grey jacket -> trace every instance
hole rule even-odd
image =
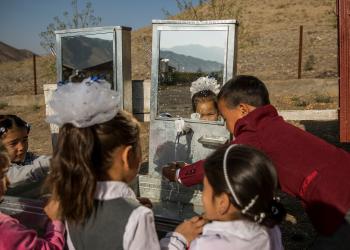
[[[12,163],[7,174],[10,184],[6,193],[6,195],[17,196],[29,198],[38,198],[42,192],[41,188],[46,176],[47,176],[49,169],[51,156],[37,156],[27,151],[25,161],[21,164]]]

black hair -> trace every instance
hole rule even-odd
[[[269,95],[268,91],[264,83],[256,77],[247,75],[239,75],[227,81],[221,89],[218,95],[218,100],[223,99],[229,108],[233,108],[237,107],[240,103],[244,103],[255,107],[259,107],[270,104]]]
[[[227,156],[227,175],[231,186],[240,205],[234,199],[225,179],[223,168],[223,161],[225,153],[230,145],[226,145],[216,151],[207,158],[204,164],[205,174],[209,182],[213,189],[215,195],[219,195],[226,192],[229,196],[232,204],[241,211],[242,216],[248,219],[262,224],[271,227],[281,222],[285,216],[286,212],[282,204],[274,197],[277,186],[277,176],[275,168],[269,158],[262,152],[249,146],[241,145],[236,145],[231,148]],[[251,201],[256,198],[255,202]],[[242,210],[246,210],[244,213]]]
[[[6,115],[0,115],[0,139],[9,129],[18,128],[27,130],[27,133],[29,133],[30,129],[30,125],[22,119],[15,115],[10,114]]]
[[[216,95],[213,91],[209,90],[203,90],[196,93],[192,96],[192,104],[193,112],[197,112],[196,109],[198,103],[211,101],[214,103],[216,110],[217,108],[217,102]]]

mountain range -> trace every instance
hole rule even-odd
[[[168,48],[165,50],[171,51],[175,53],[194,57],[197,58],[209,61],[214,61],[219,63],[223,63],[224,61],[225,50],[224,48],[216,47],[209,47],[203,46],[199,44],[188,44],[190,45],[173,46],[175,47]]]
[[[74,69],[84,69],[105,63],[113,60],[113,41],[97,38],[93,38],[82,36],[77,36],[75,37],[67,37],[66,39],[62,39],[62,55],[63,65],[67,66]]]
[[[33,53],[34,52],[28,51],[30,50],[18,49],[13,47],[5,43],[0,41],[0,63],[11,61],[19,61],[32,57]]]
[[[224,65],[220,63],[214,61],[204,60],[196,57],[179,54],[166,50],[161,50],[160,53],[160,58],[163,59],[169,59],[169,65],[173,67],[178,71],[185,72],[207,72],[207,73],[219,71],[223,69]]]

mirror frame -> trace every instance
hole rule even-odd
[[[56,37],[56,60],[57,82],[62,81],[62,44],[62,38],[66,37],[75,36],[106,34],[112,34],[113,40],[113,84],[112,89],[122,93],[120,102],[121,104],[121,108],[126,110],[132,113],[132,94],[131,71],[131,28],[122,26],[109,26],[105,27],[99,27],[76,29],[63,30],[55,31]]]
[[[159,80],[158,76],[159,72],[160,38],[162,31],[227,31],[227,39],[225,51],[225,56],[224,60],[225,62],[223,76],[223,84],[229,79],[236,75],[237,41],[236,43],[238,22],[235,20],[224,20],[202,21],[167,20],[152,20],[153,27],[152,36],[152,69],[151,82],[152,80],[151,89],[151,121],[157,120],[170,121],[174,121],[177,117],[158,117],[158,94]],[[206,121],[196,120],[189,118],[183,118],[185,122],[194,123],[200,123],[224,125],[224,121]]]

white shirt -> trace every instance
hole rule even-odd
[[[215,249],[250,250],[281,250],[283,249],[280,230],[277,226],[271,229],[265,227],[250,221],[244,220],[237,220],[233,221],[214,221],[204,226],[202,235],[193,240],[190,245],[190,250],[211,250]],[[180,235],[176,233],[169,233],[166,238],[162,239],[161,245],[172,245],[177,244],[177,248],[173,249],[185,249],[185,243],[179,244],[179,241],[186,242],[186,240]]]
[[[125,230],[123,237],[123,249],[128,250],[143,250],[147,249],[152,250],[159,250],[160,248],[158,239],[157,234],[155,228],[154,218],[152,210],[144,206],[139,206],[130,214],[129,219],[126,225]],[[97,182],[96,190],[95,195],[95,199],[100,200],[109,200],[119,198],[121,197],[126,198],[136,199],[135,193],[129,188],[127,184],[123,182],[113,181],[109,181],[105,182]],[[67,245],[70,250],[76,250],[72,242],[70,237],[68,228],[66,222],[67,236]]]

